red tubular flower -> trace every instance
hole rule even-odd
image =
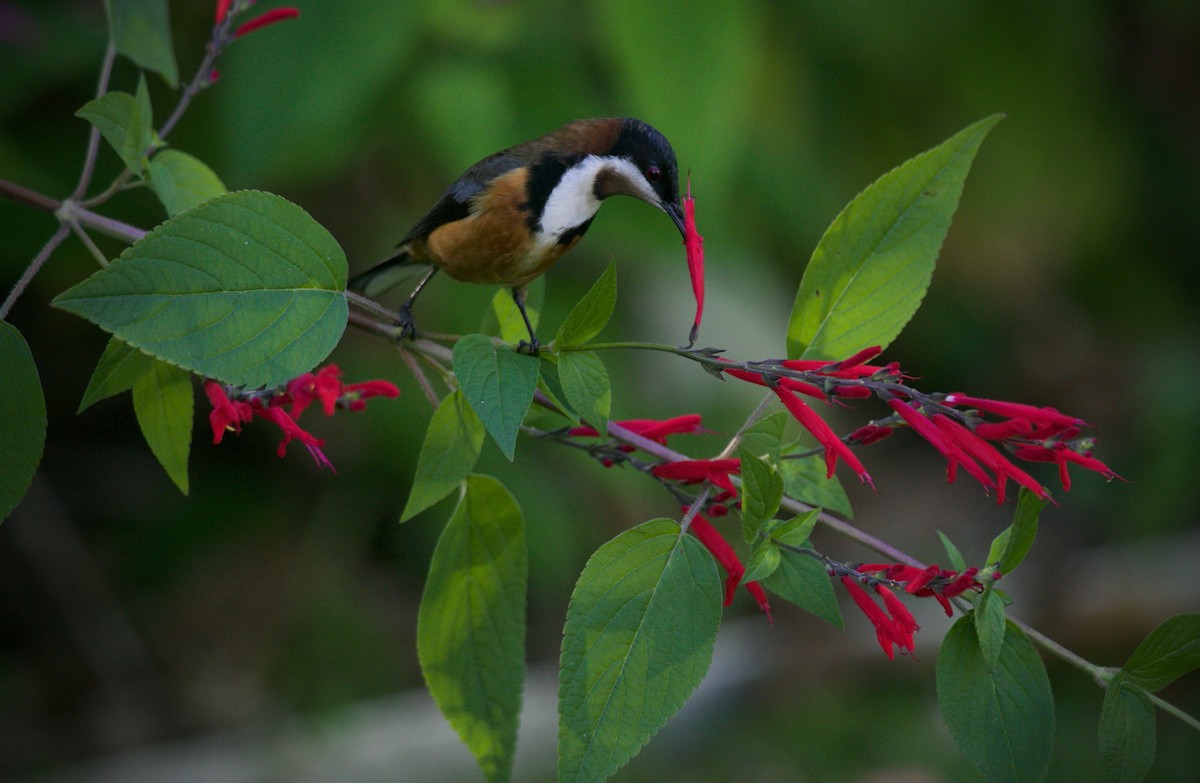
[[[1023,404],[974,397],[958,393],[945,396],[946,404],[966,406],[1011,419],[1022,418],[1039,426],[1052,427],[1076,428],[1089,426],[1084,420],[1066,415],[1051,407],[1040,407]]]
[[[701,416],[697,414],[687,414],[664,420],[642,419],[615,421],[614,423],[636,434],[665,446],[667,436],[673,434],[701,432]],[[569,429],[567,435],[573,437],[598,437],[600,433],[592,427],[586,425]]]
[[[964,592],[969,589],[982,589],[982,585],[975,579],[979,569],[974,567],[971,567],[960,573],[948,584],[941,590],[941,594],[947,599],[952,598]]]
[[[835,396],[843,398],[870,398],[874,393],[867,386],[846,386],[844,385],[835,387],[834,392]]]
[[[296,7],[283,7],[270,10],[238,27],[234,32],[234,36],[239,38],[258,29],[286,19],[298,17],[300,12]]]
[[[911,613],[904,604],[892,591],[881,584],[877,584],[874,589],[881,597],[886,608],[892,619],[893,625],[902,637],[901,648],[911,653],[915,650],[913,636],[920,627]]]
[[[891,435],[894,430],[890,427],[883,427],[869,424],[861,427],[850,434],[849,439],[862,445],[868,445]]]
[[[827,467],[827,477],[832,477],[836,466],[836,462],[839,456],[850,466],[863,482],[874,488],[873,481],[862,464],[849,448],[811,408],[788,390],[780,386],[776,386],[772,389],[789,411],[818,441],[824,447]]]
[[[372,380],[351,384],[347,384],[343,388],[340,400],[352,411],[359,411],[364,409],[366,405],[366,400],[374,397],[395,398],[401,393],[396,385],[382,380]]]
[[[696,483],[707,481],[732,494],[737,492],[729,477],[730,473],[740,473],[740,460],[736,458],[726,458],[713,460],[684,460],[656,465],[651,468],[651,474],[663,479],[681,481],[687,483]]]
[[[231,429],[240,433],[242,423],[247,423],[253,419],[253,410],[249,402],[241,400],[230,400],[222,384],[213,380],[207,380],[204,385],[205,394],[213,408],[209,415],[210,423],[213,433],[213,444],[219,444],[225,432]]]
[[[732,602],[733,596],[745,570],[733,548],[702,514],[696,514],[691,523],[690,528],[702,545],[711,553],[727,574],[725,584],[724,605],[728,606]]]
[[[1028,419],[1020,418],[1016,418],[998,423],[983,423],[975,426],[974,431],[976,435],[985,439],[1001,441],[1014,437],[1025,437],[1031,435],[1034,431],[1034,426]]]
[[[836,370],[845,370],[859,366],[879,355],[882,351],[882,347],[877,345],[865,348],[836,364]]]
[[[970,456],[995,473],[997,489],[997,504],[1003,503],[1007,479],[1011,477],[1019,484],[1031,490],[1035,495],[1044,500],[1050,500],[1049,495],[1045,488],[1031,476],[1018,468],[987,442],[961,424],[944,414],[938,413],[932,417],[934,424]]]
[[[828,400],[825,392],[817,386],[791,378],[779,378],[777,383],[785,388],[822,400]],[[723,371],[733,377],[762,386],[769,386],[761,373],[752,372],[744,370],[730,368]]]
[[[230,7],[232,0],[218,0],[215,11],[215,23],[220,24],[224,19]]]
[[[881,609],[864,589],[852,578],[848,576],[842,576],[841,581],[858,607],[875,627],[878,641],[882,649],[889,659],[894,659],[894,645],[899,646],[904,650],[911,652],[911,647],[906,645],[903,633],[898,628],[892,619]]]
[[[996,488],[994,482],[977,462],[935,425],[932,420],[916,408],[901,400],[894,398],[888,401],[889,406],[901,416],[910,427],[920,435],[947,459],[947,480],[951,482],[955,480],[959,464],[989,492]]]
[[[333,415],[339,398],[344,390],[340,378],[342,373],[336,364],[330,364],[313,373],[305,373],[289,382],[286,387],[288,396],[291,400],[292,405],[290,413],[293,419],[298,419],[305,409],[314,401],[319,400],[327,416]]]
[[[758,581],[751,581],[744,584],[747,591],[751,593],[759,608],[767,617],[769,622],[773,623],[770,606],[766,594],[764,590]]]
[[[929,583],[940,574],[941,570],[939,566],[934,564],[919,572],[919,573],[908,580],[905,588],[907,593],[912,594],[917,594],[924,590]]]
[[[1014,452],[1015,456],[1026,461],[1045,462],[1053,462],[1059,466],[1060,480],[1065,491],[1069,491],[1071,484],[1067,467],[1069,463],[1079,464],[1086,469],[1099,473],[1109,480],[1114,478],[1121,479],[1118,474],[1101,461],[1090,456],[1075,451],[1063,443],[1058,443],[1052,449],[1041,446],[1027,446],[1019,448]]]
[[[689,174],[687,182],[687,192],[683,200],[685,233],[684,242],[691,281],[696,302],[696,312],[693,326],[689,336],[689,345],[694,344],[697,337],[703,313],[704,301],[704,261],[703,238],[697,231],[695,219],[695,200],[691,195]]]

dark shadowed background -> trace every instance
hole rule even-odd
[[[198,98],[170,142],[210,163],[230,189],[265,188],[302,205],[340,241],[356,270],[377,262],[467,164],[578,117],[625,114],[647,120],[669,137],[692,180],[707,251],[708,305],[702,340],[747,359],[781,354],[793,296],[812,248],[842,205],[882,173],[989,113],[1009,114],[982,146],[924,306],[888,352],[927,388],[1053,405],[1095,424],[1099,454],[1131,483],[1080,474],[1065,496],[1046,465],[1033,469],[1063,503],[1045,512],[1037,547],[1006,586],[1017,601],[1011,610],[1095,662],[1117,666],[1161,619],[1200,607],[1199,465],[1200,6],[1190,0],[1136,2],[663,2],[299,2],[301,17],[241,39],[219,63],[220,82]],[[74,413],[107,336],[46,302],[95,268],[80,244],[66,244],[9,317],[30,341],[47,393],[50,432],[43,466],[28,497],[0,529],[0,776],[17,780],[478,780],[478,772],[423,695],[414,647],[416,611],[429,557],[452,500],[398,525],[430,408],[390,345],[352,329],[332,357],[352,380],[383,377],[401,385],[402,398],[317,424],[338,474],[319,471],[299,447],[277,459],[274,435],[260,425],[212,447],[199,400],[188,499],[180,496],[142,442],[126,395]],[[849,610],[844,634],[782,604],[769,627],[743,593],[727,612],[711,683],[617,780],[973,781],[937,714],[932,671],[946,618],[924,606],[916,660],[885,660],[865,619]],[[512,465],[489,443],[479,469],[506,481],[525,510],[531,547],[529,677],[516,780],[553,779],[553,673],[569,590],[589,553],[621,530],[676,509],[650,482],[549,444],[523,440]],[[101,2],[0,2],[0,176],[60,198],[72,190],[88,127],[72,113],[92,96],[105,38]],[[628,199],[606,204],[585,242],[549,275],[544,323],[552,330],[612,258],[618,267],[619,312],[606,337],[678,343],[690,324],[692,301],[679,235],[662,215]],[[944,560],[934,529],[944,530],[977,562],[1009,516],[967,479],[947,486],[941,460],[909,433],[863,452],[880,494],[851,489],[858,525],[927,560]],[[611,355],[615,419],[701,413],[714,434],[674,444],[710,456],[757,402],[758,392],[719,382],[682,359]],[[1102,693],[1080,672],[1049,660],[1059,728],[1052,780],[1099,779],[1095,731]],[[0,201],[0,290],[6,291],[54,228],[53,217]],[[474,331],[493,292],[438,278],[417,311],[427,329]],[[1160,718],[1156,782],[1200,779],[1200,742],[1177,721]],[[182,74],[198,64],[215,3],[185,0],[170,4]],[[135,191],[112,202],[106,213],[147,228],[166,217],[150,194]],[[1193,674],[1162,694],[1195,713],[1200,707],[1200,682]],[[826,532],[815,543],[842,560],[867,554]],[[154,77],[150,89],[159,121],[176,98]],[[835,419],[843,430],[882,412],[867,404]],[[112,86],[132,91],[137,71],[120,61]],[[117,173],[116,155],[102,151],[98,186]]]

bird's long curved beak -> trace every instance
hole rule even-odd
[[[677,203],[669,202],[662,202],[659,206],[671,218],[678,229],[682,237],[686,238],[686,231],[684,217],[682,209]]]

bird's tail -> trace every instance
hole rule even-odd
[[[395,256],[358,275],[349,281],[347,286],[349,290],[367,297],[373,298],[397,286],[426,272],[430,265],[414,261],[407,252],[402,250]]]

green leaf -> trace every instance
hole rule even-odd
[[[487,334],[497,333],[504,342],[516,344],[529,339],[528,329],[516,305],[510,288],[500,288],[495,293],[492,300],[492,307],[485,315],[480,331]],[[530,283],[526,291],[525,308],[531,324],[536,331],[544,297],[545,277],[539,277]]]
[[[813,558],[787,550],[781,550],[781,561],[778,568],[763,582],[763,586],[780,597],[840,628],[842,627],[842,618],[835,594],[828,575],[821,563]]]
[[[552,355],[548,356],[544,355],[539,372],[538,387],[563,416],[574,423],[578,423],[578,418],[565,402],[565,395],[558,376],[557,366]]]
[[[227,192],[226,188],[215,172],[200,160],[186,153],[172,149],[165,149],[156,153],[149,163],[148,174],[149,182],[163,204],[169,216],[174,216]]]
[[[80,413],[98,401],[132,389],[135,383],[153,369],[156,360],[151,356],[135,349],[113,336],[109,341],[90,380],[76,413]]]
[[[613,313],[616,299],[616,273],[615,266],[611,261],[599,279],[570,312],[558,332],[555,342],[557,347],[573,346],[580,345],[589,341],[599,333],[609,321]]]
[[[140,177],[145,170],[144,154],[154,141],[154,134],[148,94],[143,76],[139,80],[137,97],[123,92],[110,92],[87,103],[76,112],[76,116],[86,120],[95,126],[129,169]]]
[[[453,353],[453,365],[461,389],[465,397],[510,462],[514,456],[517,432],[531,403],[539,375],[539,360],[495,345],[490,338],[480,334],[465,335],[456,343]]]
[[[1004,575],[1010,574],[1023,560],[1031,548],[1036,536],[1040,511],[1044,508],[1048,501],[1039,498],[1023,486],[1018,497],[1012,525],[1007,529],[1004,545],[997,556],[989,553],[988,564],[997,564],[997,570]]]
[[[570,351],[557,354],[558,376],[566,401],[581,419],[601,433],[605,433],[611,410],[612,390],[605,366],[598,355],[591,351]]]
[[[1055,723],[1053,700],[1045,667],[1033,646],[1016,625],[1008,622],[996,666],[990,667],[984,657],[972,618],[966,615],[955,623],[945,637],[936,665],[937,694],[942,715],[955,742],[987,781],[1036,781],[1045,779],[1052,755]]]
[[[818,454],[798,459],[781,459],[779,465],[787,495],[811,506],[818,506],[841,515],[848,519],[853,518],[852,507],[844,489],[836,475],[827,478],[827,468],[823,455]]]
[[[135,382],[132,395],[134,408],[139,425],[150,448],[171,479],[184,495],[188,495],[188,458],[193,427],[194,397],[190,373],[165,362],[156,361],[150,370]]]
[[[20,332],[6,321],[0,320],[0,378],[3,378],[4,392],[0,397],[0,521],[6,518],[18,504],[28,489],[42,457],[46,435],[47,421],[45,401],[37,369],[28,345]]]
[[[764,539],[759,541],[753,549],[742,578],[743,583],[758,581],[768,578],[779,566],[781,562],[781,554],[779,548],[769,539]]]
[[[937,533],[946,552],[952,568],[957,571],[962,571],[966,569],[965,561],[957,547],[949,538],[946,534],[939,530]]]
[[[961,195],[963,184],[978,148],[989,130],[1003,118],[996,114],[966,128],[941,145],[914,158],[881,177],[851,201],[830,226],[816,248],[803,277],[789,321],[788,357],[838,360],[871,345],[888,346],[915,313],[929,285],[936,259]]]
[[[819,518],[821,508],[815,508],[805,512],[798,514],[770,530],[770,537],[786,545],[801,546],[807,541]]]
[[[334,239],[301,208],[274,194],[241,190],[215,198],[161,224],[108,266],[57,297],[53,305],[86,318],[138,349],[206,377],[249,388],[279,385],[311,369],[329,354],[344,332],[348,313],[344,291],[347,272],[345,255]]]
[[[1131,681],[1150,692],[1159,690],[1184,674],[1200,667],[1200,614],[1180,614],[1167,620],[1154,629],[1134,652],[1124,667]]]
[[[989,669],[994,670],[998,661],[1006,630],[1006,618],[1003,599],[991,589],[987,589],[976,603],[972,614],[975,624],[975,628],[981,651]]]
[[[1153,763],[1156,753],[1156,728],[1154,707],[1147,693],[1127,680],[1123,673],[1119,673],[1108,682],[1099,720],[1098,739],[1101,757],[1102,780],[1106,783],[1137,783],[1145,778]]]
[[[474,467],[482,448],[484,433],[483,424],[458,390],[443,399],[431,418],[419,456],[411,492],[400,521],[404,522],[438,502],[453,490]]]
[[[754,542],[758,537],[758,530],[773,519],[779,508],[783,493],[783,480],[775,466],[761,459],[741,446],[738,452],[741,463],[742,491],[742,529],[746,542]]]
[[[775,460],[779,459],[782,440],[787,422],[786,414],[781,411],[763,417],[743,432],[740,445],[757,456],[768,456]]]
[[[662,518],[641,524],[606,543],[590,558],[578,580],[567,613],[560,667],[558,781],[603,781],[624,765],[684,703],[708,671],[721,614],[722,588],[713,559],[693,536],[683,536],[676,522]]]
[[[118,51],[142,68],[158,73],[172,89],[178,88],[178,68],[171,40],[168,4],[165,0],[106,0],[110,36]]]
[[[525,671],[525,613],[528,561],[523,515],[515,499],[498,480],[487,476],[473,475],[467,478],[465,492],[435,549],[419,611],[417,629],[417,649],[422,672],[432,697],[479,763],[487,781],[507,781],[511,774]]]

